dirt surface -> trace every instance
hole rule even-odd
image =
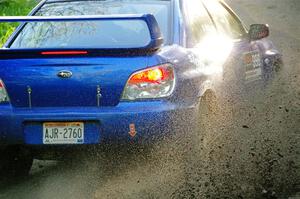
[[[300,59],[300,40],[299,19],[300,0],[227,0],[228,4],[239,14],[247,26],[252,23],[268,23],[271,28],[271,39],[283,54],[284,62],[284,67],[272,85],[264,91],[257,91],[257,94],[249,98],[244,98],[243,102],[231,102],[226,110],[218,123],[212,123],[206,127],[210,133],[205,140],[200,160],[195,160],[196,168],[192,170],[187,183],[184,183],[183,165],[172,156],[165,156],[164,152],[169,150],[168,145],[160,149],[156,148],[153,152],[138,153],[123,151],[122,153],[110,155],[104,152],[92,153],[88,156],[79,156],[71,162],[41,161],[36,161],[29,177],[24,179],[4,181],[0,182],[0,198],[97,198],[101,199],[110,198],[197,198],[287,198],[295,194],[297,187],[300,183]]]
[[[251,114],[251,107],[243,111],[245,114],[249,113],[249,119],[244,121],[253,129],[254,143],[261,143],[256,145],[253,156],[256,157],[257,170],[254,169],[252,173],[257,173],[258,178],[261,174],[262,180],[256,182],[261,184],[263,192],[274,192],[276,196],[286,198],[293,189],[300,191],[300,126],[300,48],[300,27],[297,25],[300,20],[300,0],[263,0],[265,1],[255,0],[250,1],[244,0],[229,0],[227,1],[243,20],[247,26],[252,23],[266,23],[270,25],[271,33],[270,38],[283,54],[284,63],[284,67],[277,79],[267,93],[264,93],[260,99],[262,103],[252,103],[252,110],[256,110]]]

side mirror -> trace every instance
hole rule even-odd
[[[249,39],[252,41],[258,40],[264,38],[268,37],[269,35],[269,26],[266,24],[253,24],[251,25],[250,26],[249,35]]]

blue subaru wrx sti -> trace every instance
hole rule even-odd
[[[103,0],[99,1],[61,0],[47,0],[42,2],[26,17],[1,17],[0,22],[22,22],[0,51],[0,172],[21,175],[28,173],[35,155],[34,150],[64,147],[72,147],[76,145],[95,145],[128,143],[151,144],[173,134],[180,134],[184,130],[189,129],[188,133],[202,134],[195,124],[199,121],[200,103],[216,101],[217,97],[238,91],[247,91],[252,88],[263,87],[272,79],[281,62],[280,55],[268,39],[269,29],[267,25],[259,24],[251,25],[249,32],[232,10],[223,1],[201,0]]]

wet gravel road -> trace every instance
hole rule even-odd
[[[182,165],[171,158],[161,158],[159,151],[168,150],[168,146],[144,154],[124,151],[111,157],[106,152],[92,153],[87,156],[78,156],[72,162],[68,161],[59,162],[55,161],[36,161],[29,177],[24,179],[0,181],[0,198],[98,198],[102,199],[109,198],[193,198],[287,198],[295,194],[300,183],[300,55],[300,32],[299,28],[300,14],[300,0],[227,0],[247,25],[254,23],[268,23],[271,28],[271,38],[283,54],[285,66],[271,86],[264,92],[259,92],[251,99],[244,99],[244,106],[236,102],[227,110],[222,127],[214,129],[214,133],[201,152],[203,158],[194,172],[193,179],[189,180],[190,184],[182,184],[184,177],[182,170]]]

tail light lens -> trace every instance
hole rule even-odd
[[[123,93],[122,100],[148,99],[159,98],[167,97],[171,95],[174,89],[175,83],[175,79],[174,70],[171,64],[164,64],[160,65],[136,72],[130,76]]]
[[[2,80],[0,78],[0,103],[8,102],[9,100],[5,87],[5,86]]]

